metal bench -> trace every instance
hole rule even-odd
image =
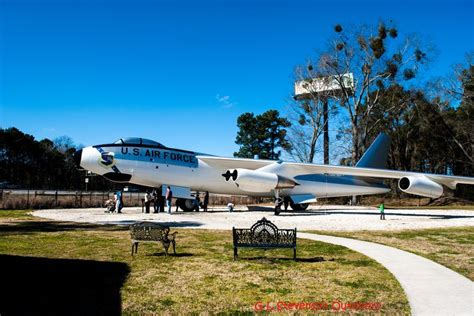
[[[237,228],[233,227],[233,235],[234,261],[238,256],[238,248],[256,248],[265,249],[288,248],[293,249],[293,259],[296,260],[296,228],[292,229],[279,229],[270,221],[265,218],[258,221],[249,229]]]
[[[174,254],[176,254],[175,247],[175,237],[178,232],[169,233],[170,229],[168,226],[161,225],[157,223],[149,222],[141,222],[130,225],[130,231],[132,242],[132,256],[138,252],[138,246],[139,242],[161,242],[164,248],[166,257],[168,254],[168,250],[170,245],[172,245]]]

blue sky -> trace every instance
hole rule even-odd
[[[0,127],[14,126],[41,139],[68,135],[77,143],[88,145],[113,141],[121,137],[136,136],[153,139],[169,146],[228,156],[238,149],[235,143],[237,117],[248,110],[257,113],[273,108],[285,113],[292,88],[292,73],[295,66],[302,63],[323,47],[337,22],[347,26],[364,23],[373,25],[381,19],[394,21],[401,33],[417,33],[437,46],[437,54],[424,78],[447,75],[452,64],[464,61],[465,53],[474,49],[474,1],[266,1],[262,0],[230,1],[48,1],[0,0]]]

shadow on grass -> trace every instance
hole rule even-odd
[[[157,223],[161,225],[168,226],[172,228],[191,227],[197,227],[202,226],[202,223],[191,221],[179,221],[173,222],[169,221],[151,220],[123,220],[121,221],[114,221],[98,222],[99,224],[112,225],[116,225],[128,228],[129,225],[140,222],[153,222]]]
[[[319,262],[334,261],[333,257],[330,259],[326,259],[322,257],[316,257],[300,258],[296,258],[296,261],[294,261],[292,257],[266,257],[262,256],[254,257],[243,257],[239,256],[237,260],[238,261],[257,261],[263,263],[277,263],[281,261],[286,261],[299,262],[312,263]]]
[[[178,253],[174,254],[169,252],[168,257],[189,257],[194,256],[194,254],[188,253]],[[148,254],[144,254],[144,256],[165,257],[165,253],[163,252],[154,252],[156,253]],[[137,254],[133,255],[135,256],[139,255]]]
[[[25,221],[19,220],[17,221],[13,221],[5,225],[0,225],[0,233],[19,234],[23,234],[41,232],[50,232],[73,231],[128,231],[130,225],[136,222],[142,222],[140,221],[117,221],[112,223],[96,224],[86,223],[70,222],[48,221],[43,220],[35,221]],[[156,222],[160,224],[171,227],[179,228],[180,227],[193,227],[200,226],[200,223],[187,221],[179,222]]]
[[[130,271],[128,265],[124,263],[92,261],[88,260],[53,259],[47,258],[0,255],[0,261],[2,265],[2,279],[0,289],[0,314],[5,315],[110,315],[121,315],[121,300],[120,291]]]
[[[86,231],[90,230],[99,231],[124,231],[128,230],[128,226],[108,225],[103,225],[83,223],[68,222],[48,221],[23,221],[19,220],[10,223],[6,225],[0,225],[0,233],[24,233],[47,232],[72,231]]]

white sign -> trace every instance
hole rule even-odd
[[[316,94],[322,92],[339,90],[343,87],[352,91],[354,87],[354,81],[352,73],[348,73],[340,76],[333,76],[321,78],[317,78],[301,80],[295,82],[294,87],[295,96],[296,98],[311,94]],[[338,77],[340,78],[338,81]]]

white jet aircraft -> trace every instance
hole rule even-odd
[[[283,201],[288,202],[293,210],[303,210],[318,198],[378,194],[389,192],[390,188],[383,184],[383,179],[398,179],[398,187],[404,192],[426,197],[437,198],[443,194],[443,185],[455,190],[457,183],[474,184],[474,178],[391,170],[385,169],[390,143],[389,137],[381,133],[354,167],[264,160],[220,157],[167,147],[157,142],[141,138],[128,138],[120,139],[114,143],[86,147],[76,153],[75,159],[78,166],[104,177],[111,181],[122,183],[130,183],[155,188],[171,186],[178,203],[183,210],[190,211],[193,207],[191,191],[207,191],[218,194],[276,197],[275,214],[279,214]]]

